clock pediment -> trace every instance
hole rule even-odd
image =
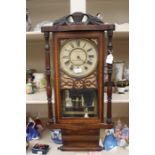
[[[97,16],[93,16],[89,14],[87,14],[80,12],[75,12],[75,13],[65,16],[55,21],[53,25],[62,25],[60,26],[65,25],[80,24],[85,24],[90,25],[88,24],[95,25],[103,24],[103,21],[100,20]]]

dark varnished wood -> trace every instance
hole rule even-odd
[[[75,143],[72,144],[75,146],[65,146],[67,145],[59,147],[58,149],[62,151],[100,151],[104,149],[100,146],[96,146],[92,145],[94,146],[87,144],[89,143],[83,143],[83,147],[75,144]]]
[[[91,151],[96,150],[101,151],[103,147],[99,146],[100,130],[99,128],[94,129],[86,128],[77,128],[76,131],[71,129],[70,129],[68,133],[68,129],[62,129],[63,146],[59,148],[61,150],[66,151],[74,151],[72,150],[81,151]]]
[[[115,28],[114,24],[105,24],[94,16],[89,15],[81,13],[74,13],[74,14],[66,16],[56,21],[53,26],[46,26],[41,28],[41,30],[44,34],[45,38],[45,47],[47,84],[48,109],[48,115],[49,119],[53,118],[53,121],[49,123],[49,128],[52,129],[58,129],[58,128],[62,130],[62,135],[63,145],[59,149],[63,151],[101,151],[103,147],[99,146],[100,132],[100,128],[104,128],[109,129],[113,127],[112,120],[111,110],[112,88],[111,80],[112,70],[112,65],[108,63],[108,81],[107,83],[108,87],[107,91],[108,101],[107,103],[106,122],[104,122],[104,70],[105,37],[104,35],[107,30],[108,41],[107,46],[108,54],[112,53],[112,33]],[[60,74],[60,63],[59,57],[60,47],[60,40],[63,39],[81,39],[79,38],[93,39],[97,40],[98,44],[98,65],[96,69],[92,74],[97,73],[96,76],[97,86],[96,86],[98,94],[98,116],[96,117],[82,118],[84,117],[62,117],[62,106],[60,90],[62,88]],[[49,42],[49,33],[51,32],[53,33],[52,38],[53,63],[54,67],[54,83],[55,105],[54,112],[56,117],[53,116],[51,100],[51,94],[50,71],[50,65]],[[81,21],[84,15],[88,16],[88,20],[84,23]],[[72,24],[69,20],[69,16],[75,20]]]
[[[69,33],[63,32],[54,32],[53,35],[53,51],[60,51],[60,39],[72,39],[70,38],[76,39],[80,38],[97,39],[98,41],[98,53],[99,57],[98,68],[98,79],[97,77],[98,83],[98,117],[96,118],[91,118],[87,119],[81,118],[65,118],[61,116],[62,109],[60,97],[60,75],[59,52],[54,52],[53,60],[54,62],[54,68],[55,70],[54,75],[55,83],[54,81],[55,91],[55,97],[56,115],[56,122],[61,123],[81,123],[90,122],[88,123],[94,122],[99,123],[103,122],[103,94],[104,96],[103,89],[103,77],[104,71],[103,73],[104,63],[104,42],[105,44],[104,37],[104,33],[97,32],[95,31],[90,32],[92,33],[86,32],[78,32],[80,33],[74,32],[67,32]],[[100,109],[102,110],[99,110]]]
[[[60,25],[58,26],[69,25],[67,26],[75,24],[77,25],[80,24],[91,25],[91,24],[95,25],[99,25],[103,23],[103,21],[102,21],[98,18],[95,16],[89,15],[91,14],[87,14],[80,12],[76,12],[72,14],[70,14],[59,19],[55,21],[53,25]],[[83,24],[83,19],[85,16],[85,20],[86,19],[84,23]],[[70,20],[71,18],[72,20],[72,21]]]
[[[98,101],[100,106],[99,107],[99,117],[101,122],[104,122],[104,113],[103,115],[104,109],[104,105],[103,107],[104,103],[104,55],[105,47],[104,32],[102,32],[99,39],[99,43],[98,47],[99,49],[98,48],[99,55],[98,70],[98,78],[97,76],[98,80]]]
[[[106,122],[110,124],[111,122],[112,124],[112,107],[111,103],[112,97],[112,80],[111,82],[112,74],[112,64],[107,64],[108,70],[108,75],[107,90],[107,115]],[[108,30],[107,33],[108,40],[107,47],[107,55],[112,54],[112,40],[113,30]]]
[[[62,129],[66,129],[70,130],[74,131],[72,130],[76,131],[80,129],[82,130],[83,129],[95,129],[104,128],[109,129],[113,127],[113,124],[102,123],[98,123],[94,124],[93,123],[87,124],[74,124],[76,123],[68,124],[55,124],[51,123],[50,125],[49,123],[49,128],[54,129],[58,129],[58,128]]]
[[[114,30],[115,26],[112,24],[103,24],[101,25],[71,25],[67,26],[69,25],[61,26],[51,26],[53,27],[49,26],[43,27],[41,28],[42,32],[59,32],[68,31],[66,32],[73,31],[103,31],[112,30],[110,29]]]
[[[51,70],[50,65],[50,53],[49,38],[49,32],[45,32],[44,34],[45,42],[45,66],[46,72],[47,88],[47,93],[48,109],[48,117],[50,122],[53,122],[54,121],[53,118],[52,104],[51,99],[52,94],[51,89],[51,72],[50,68]]]

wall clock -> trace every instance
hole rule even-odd
[[[99,145],[100,135],[100,128],[110,128],[113,126],[112,121],[111,109],[112,87],[111,77],[112,71],[112,63],[108,63],[108,76],[107,99],[107,109],[104,108],[104,75],[105,53],[105,47],[108,55],[112,53],[112,35],[115,28],[114,24],[105,24],[100,20],[97,17],[79,12],[74,13],[58,19],[52,26],[46,26],[42,27],[42,32],[44,33],[45,41],[45,54],[47,85],[48,109],[49,125],[50,129],[60,128],[62,132],[62,137],[63,145],[58,149],[65,151],[99,151],[103,148]],[[50,44],[53,53],[54,79],[54,87],[55,103],[53,108],[51,101],[51,83]],[[49,35],[51,31],[52,33],[51,43],[49,43]],[[105,32],[107,32],[107,45],[105,41]]]

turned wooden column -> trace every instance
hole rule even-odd
[[[49,38],[49,32],[44,32],[45,44],[45,69],[47,84],[47,92],[46,90],[47,94],[48,108],[48,114],[49,122],[53,122],[53,115],[52,104],[51,100],[52,100],[51,96],[52,97],[51,80],[51,72],[50,57],[50,53]]]
[[[112,96],[112,80],[111,82],[112,74],[112,64],[109,64],[108,62],[107,67],[108,71],[108,75],[107,90],[107,116],[106,121],[108,124],[112,123],[112,102],[111,104]],[[107,33],[108,40],[107,45],[107,55],[112,54],[112,40],[113,30],[108,30]]]

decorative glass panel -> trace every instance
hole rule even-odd
[[[61,90],[62,102],[62,116],[65,117],[82,117],[86,118],[93,117],[97,117],[97,91],[94,89],[64,89],[66,90]]]

